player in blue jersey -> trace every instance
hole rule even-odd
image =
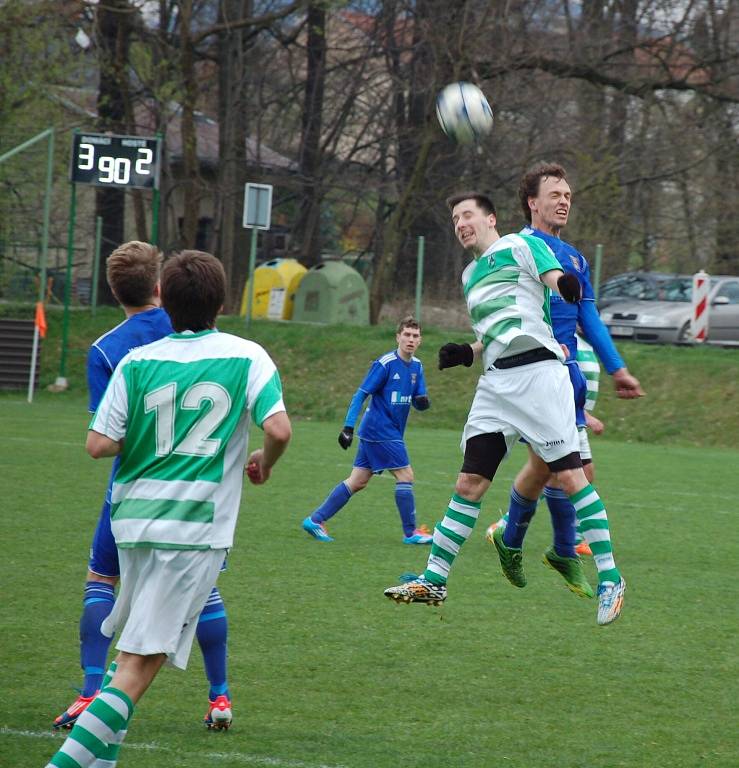
[[[562,165],[541,162],[535,165],[522,177],[519,188],[519,201],[528,224],[521,233],[539,237],[551,248],[565,273],[576,275],[582,286],[582,299],[576,303],[568,303],[553,293],[549,302],[554,336],[567,350],[566,363],[574,391],[576,416],[583,454],[587,443],[585,404],[587,393],[586,381],[577,362],[576,330],[579,325],[583,336],[592,346],[607,372],[612,376],[617,395],[626,400],[644,395],[638,380],[629,373],[597,311],[588,262],[581,253],[560,238],[561,230],[567,223],[573,197]],[[514,558],[520,563],[523,540],[541,492],[545,494],[553,525],[556,558],[545,558],[545,564],[557,570],[567,579],[567,566],[576,555],[576,514],[570,499],[551,479],[550,469],[530,449],[528,462],[515,479],[511,492],[507,524],[493,533],[493,540],[502,560]],[[592,551],[598,574],[598,623],[605,625],[619,616],[625,584],[613,557],[607,517],[604,512],[600,519],[587,521],[580,526],[585,541]],[[595,478],[592,460],[584,455],[583,465],[589,483]],[[523,586],[519,578],[517,586]]]
[[[159,278],[162,256],[156,246],[132,240],[122,245],[111,254],[107,261],[107,278],[114,295],[124,310],[127,319],[97,339],[89,350],[87,364],[90,413],[95,412],[118,362],[132,349],[160,339],[174,332],[169,317],[160,307]],[[99,690],[106,667],[106,661],[111,639],[101,633],[101,623],[110,614],[115,602],[115,589],[120,574],[117,548],[111,531],[110,512],[111,486],[120,460],[115,459],[91,548],[80,625],[80,662],[85,676],[80,695],[54,722],[54,728],[71,728],[78,717],[89,705]],[[204,720],[208,727],[229,727],[231,720],[231,701],[226,678],[227,622],[225,607],[218,590],[215,586],[197,624],[197,637],[201,648],[210,685],[208,711]]]
[[[397,348],[375,360],[350,403],[338,441],[345,451],[352,444],[355,425],[367,396],[371,398],[358,431],[359,445],[351,474],[334,488],[324,501],[302,524],[304,530],[319,541],[326,542],[334,541],[326,531],[324,523],[342,509],[354,494],[366,487],[373,475],[389,470],[396,480],[395,499],[402,523],[404,544],[431,544],[433,538],[425,529],[416,527],[416,515],[413,488],[414,476],[404,440],[404,432],[411,406],[422,412],[430,407],[422,365],[414,354],[421,342],[421,327],[412,317],[406,317],[398,324],[396,336]]]

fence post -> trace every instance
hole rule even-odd
[[[424,253],[425,249],[425,240],[424,236],[418,236],[417,264],[416,294],[415,315],[415,319],[419,324],[421,321],[421,300],[423,284]]]

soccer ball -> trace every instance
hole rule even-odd
[[[468,143],[480,139],[491,131],[493,124],[493,112],[486,98],[482,92],[476,85],[466,82],[457,82],[445,86],[439,93],[436,100],[436,112],[438,120],[445,134],[459,143]]]

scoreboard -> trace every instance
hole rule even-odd
[[[70,182],[106,187],[151,189],[159,189],[159,183],[161,152],[161,138],[87,133],[74,134],[70,174]]]

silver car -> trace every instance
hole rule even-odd
[[[675,276],[660,283],[657,297],[653,299],[624,301],[610,304],[600,313],[612,337],[652,343],[691,343],[692,285],[692,276]],[[739,276],[710,276],[708,335],[705,343],[729,346],[739,346]]]

